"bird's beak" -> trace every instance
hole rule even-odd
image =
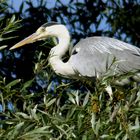
[[[37,33],[33,33],[33,34],[29,36],[23,40],[19,42],[10,48],[10,50],[18,48],[24,45],[32,43],[38,40],[39,38],[38,34]]]

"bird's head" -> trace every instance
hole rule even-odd
[[[60,38],[64,38],[70,35],[69,34],[69,33],[66,27],[64,25],[54,22],[50,22],[52,23],[47,23],[42,25],[42,26],[37,29],[37,31],[23,40],[19,42],[10,48],[10,50],[21,47],[21,46],[32,43],[37,41],[46,39],[48,37],[54,36]]]

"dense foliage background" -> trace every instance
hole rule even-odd
[[[101,0],[68,0],[67,2],[62,0],[55,0],[54,5],[50,7],[50,3],[46,0],[37,0],[37,6],[35,5],[33,0],[23,0],[18,12],[5,0],[1,0],[0,5],[0,88],[0,139],[9,140],[22,139],[26,140],[31,139],[50,139],[55,140],[72,139],[87,140],[94,139],[139,140],[140,134],[140,126],[139,122],[140,116],[140,88],[138,83],[132,81],[131,84],[124,87],[120,87],[112,85],[113,89],[113,99],[111,100],[105,91],[105,87],[113,83],[114,77],[103,77],[100,81],[96,82],[94,87],[92,89],[87,86],[87,84],[76,81],[66,79],[59,77],[51,70],[47,60],[48,54],[50,49],[54,44],[53,40],[47,40],[44,42],[37,42],[13,51],[9,51],[10,47],[22,39],[36,31],[36,29],[46,22],[55,21],[59,22],[67,26],[71,34],[73,44],[77,43],[82,38],[90,36],[107,36],[114,37],[135,45],[140,46],[140,0],[107,0],[109,1]]]

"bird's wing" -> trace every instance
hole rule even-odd
[[[134,46],[118,40],[116,39],[105,37],[90,37],[82,40],[73,48],[70,59],[69,59],[68,63],[70,63],[75,71],[76,72],[81,75],[84,76],[91,77],[100,76],[104,74],[108,71],[113,74],[126,72],[140,70],[140,49]]]

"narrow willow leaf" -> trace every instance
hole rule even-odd
[[[38,121],[39,119],[39,115],[38,117],[36,112],[37,110],[37,106],[39,105],[34,105],[36,106],[32,109],[31,110],[31,117]]]
[[[69,100],[74,104],[76,104],[75,100],[71,94],[69,94]]]
[[[26,133],[27,133],[32,130],[36,127],[36,123],[28,123],[28,122],[26,122],[26,125],[28,127],[24,128],[24,131],[26,135]],[[28,125],[28,126],[27,125]]]
[[[16,115],[21,116],[25,119],[31,119],[29,118],[31,117],[26,114],[22,112],[17,112]]]
[[[4,46],[0,46],[0,50],[2,50],[6,48],[8,46],[6,45],[2,45]]]
[[[11,88],[11,87],[16,85],[17,84],[21,81],[21,79],[17,79],[13,81],[6,85],[5,88]]]
[[[133,111],[136,112],[140,113],[140,108],[134,108]]]
[[[45,103],[46,107],[48,107],[52,105],[56,100],[56,98],[55,98],[51,100],[47,103]]]
[[[36,63],[35,66],[35,71],[36,73],[39,68],[39,63]]]
[[[67,136],[68,136],[66,131],[61,127],[63,126],[56,125],[57,128],[61,131]]]
[[[84,99],[83,103],[83,107],[86,106],[89,100],[90,91],[89,93],[88,91]]]
[[[82,127],[84,115],[83,114],[79,114],[78,117],[77,126],[78,124],[78,129],[80,132],[81,127]]]
[[[91,118],[91,122],[92,128],[95,132],[96,121],[96,117],[95,113],[90,114],[92,115]]]
[[[121,139],[124,140],[128,140],[128,134],[124,134],[126,135]]]
[[[136,116],[135,122],[135,126],[131,126],[130,124],[129,128],[131,132],[131,130],[136,130],[140,129],[139,120],[138,116],[137,118]]]
[[[15,19],[15,15],[13,15],[12,18],[11,18],[9,23],[14,23]]]
[[[83,135],[82,138],[82,140],[88,140],[87,135]]]
[[[79,93],[78,89],[75,93],[76,98],[75,99],[75,100],[77,104],[78,106],[79,104],[79,99],[80,95],[79,97]]]
[[[135,101],[135,103],[139,102],[140,100],[140,91],[137,92],[137,97]]]
[[[102,139],[109,138],[109,135],[105,134],[99,137]]]
[[[73,106],[69,112],[67,114],[67,119],[70,119],[74,114],[76,112],[77,106]]]
[[[41,52],[43,51],[41,51],[38,56],[38,62],[41,58],[43,53]]]
[[[14,124],[15,124],[15,122],[11,120],[11,121],[6,120],[5,123],[6,124],[11,124],[9,125]]]
[[[21,129],[24,124],[24,122],[20,122],[22,123],[17,124],[14,128],[10,136],[9,135],[9,140],[12,140],[16,138],[21,130]]]
[[[119,138],[119,136],[120,138],[123,133],[123,131],[119,132],[117,135],[116,133],[115,140],[118,140]]]
[[[139,127],[140,127],[139,119],[138,115],[135,120],[135,125]]]
[[[98,135],[101,124],[100,118],[96,123],[96,126],[95,130],[97,135]]]
[[[0,112],[5,112],[6,107],[5,104],[4,99],[2,93],[0,93],[1,102],[2,110],[0,110]]]
[[[51,90],[53,83],[52,81],[47,87],[47,92],[51,91]]]
[[[33,80],[34,79],[30,80],[24,83],[23,88],[19,91],[23,92],[22,91],[26,90],[26,88],[27,88],[32,84]]]
[[[37,128],[31,131],[30,131],[23,135],[18,138],[34,137],[38,137],[36,136],[40,137],[42,135],[40,134],[45,134],[46,135],[50,133],[49,129],[48,131],[49,126],[45,126],[43,127]],[[37,134],[38,134],[38,135],[37,136]]]
[[[0,36],[0,42],[4,40],[5,39]]]

